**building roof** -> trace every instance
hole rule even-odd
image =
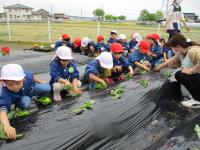
[[[23,9],[33,9],[33,8],[19,4],[16,4],[12,5],[4,7],[6,9],[14,9],[18,8]]]
[[[41,13],[40,13],[36,11],[32,11],[32,14],[35,15],[40,15],[41,17]]]
[[[49,14],[49,12],[43,9],[40,9],[37,11],[36,12]]]
[[[64,18],[65,16],[65,14],[63,13],[54,13],[54,17],[57,18]]]

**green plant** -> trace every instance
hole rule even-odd
[[[172,76],[172,72],[168,69],[168,70],[163,71],[162,75],[163,75],[164,78],[170,78]]]
[[[141,78],[139,82],[141,86],[142,85],[145,89],[148,85],[148,80],[147,80],[143,78],[142,79]]]
[[[132,79],[133,76],[127,73],[127,74],[124,75],[125,79],[127,80]]]
[[[200,128],[198,124],[196,124],[194,128],[194,130],[196,133],[199,139],[200,139]]]
[[[11,107],[11,110],[8,114],[8,118],[9,120],[13,119],[17,117],[27,116],[31,114],[30,112],[26,110],[22,110],[18,108],[15,108],[13,104]]]
[[[90,100],[85,102],[83,103],[85,104],[81,105],[78,109],[73,110],[73,113],[77,114],[76,115],[81,113],[87,109],[92,109],[94,105],[95,101],[96,100]]]
[[[142,75],[144,75],[148,72],[145,70],[140,70],[139,74]]]
[[[94,85],[96,90],[97,89],[105,89],[107,86],[103,84],[98,82],[99,83],[95,83]]]
[[[122,87],[118,87],[116,88],[110,91],[112,92],[110,93],[113,99],[116,100],[121,98],[121,94],[124,93],[124,89]]]

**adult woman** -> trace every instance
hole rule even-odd
[[[176,72],[175,77],[177,81],[181,84],[183,84],[190,93],[192,96],[194,98],[187,101],[183,101],[182,104],[187,107],[200,108],[200,96],[199,92],[200,86],[200,45],[192,41],[185,38],[182,34],[179,33],[173,36],[172,36],[170,40],[169,39],[169,44],[172,50],[175,54],[175,56],[167,60],[167,61],[160,65],[155,68],[155,71],[158,71],[165,67],[169,66],[170,67],[177,67],[175,68],[181,67],[181,70]]]

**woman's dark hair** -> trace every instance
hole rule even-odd
[[[190,40],[187,40],[185,36],[179,33],[178,33],[174,35],[169,39],[168,43],[169,47],[175,47],[179,45],[180,46],[184,48],[187,48],[191,46],[200,46],[200,44],[197,43]]]

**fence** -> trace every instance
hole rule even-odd
[[[104,35],[105,39],[109,38],[109,34],[111,30],[117,30],[119,34],[120,33],[126,34],[128,40],[130,39],[130,35],[134,32],[139,32],[144,38],[147,34],[155,32],[159,32],[162,37],[167,38],[168,34],[165,32],[163,26],[159,30],[158,25],[159,24],[150,24],[146,25],[138,24],[135,22],[100,22],[98,25],[98,22],[92,21],[65,21],[67,22],[59,23],[51,23],[49,27],[47,22],[43,22],[37,23],[10,23],[10,27],[11,39],[12,41],[29,42],[37,43],[40,42],[49,43],[49,41],[54,42],[64,33],[68,33],[70,36],[72,40],[76,37],[88,37],[95,41],[96,41],[96,37],[98,33]],[[182,26],[182,33],[187,37],[198,42],[200,42],[200,28],[197,23],[197,25],[190,27],[193,29],[189,32],[186,32],[184,28]],[[9,41],[8,27],[6,23],[0,23],[0,41]],[[50,32],[52,34],[49,34],[49,30]]]

